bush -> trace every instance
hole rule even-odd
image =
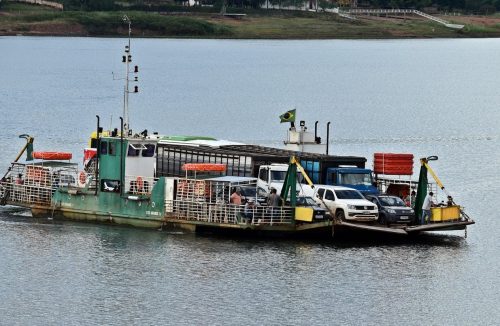
[[[146,31],[152,31],[162,35],[171,36],[196,36],[227,35],[231,33],[229,28],[221,26],[194,18],[186,17],[180,17],[164,16],[156,14],[149,14],[137,12],[127,13],[131,20],[133,28],[137,28]],[[73,20],[85,26],[90,33],[96,35],[116,34],[118,30],[123,28],[124,24],[122,18],[124,14],[116,12],[96,12],[92,13],[73,13]]]

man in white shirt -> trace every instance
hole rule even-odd
[[[422,210],[421,224],[425,224],[430,220],[431,216],[431,208],[434,204],[433,199],[432,201],[433,192],[429,192],[428,194],[423,201]]]

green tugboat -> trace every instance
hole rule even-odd
[[[321,180],[327,169],[347,165],[364,168],[366,158],[349,156],[337,156],[220,141],[207,137],[168,137],[146,132],[133,133],[130,127],[128,113],[128,94],[137,90],[129,90],[130,74],[138,73],[138,68],[131,69],[130,39],[122,59],[126,66],[124,96],[124,111],[119,130],[102,131],[98,115],[96,130],[91,137],[90,146],[84,150],[84,166],[81,170],[78,164],[71,161],[72,153],[58,152],[33,152],[33,138],[27,135],[20,135],[27,142],[0,182],[0,204],[24,207],[31,210],[33,217],[75,220],[153,228],[176,228],[194,232],[233,233],[249,235],[290,237],[307,236],[331,238],[337,231],[361,230],[367,232],[407,235],[424,231],[464,229],[474,222],[457,206],[440,212],[440,219],[425,225],[408,225],[401,227],[392,227],[375,223],[355,223],[336,218],[337,214],[326,209],[326,214],[316,214],[313,207],[298,206],[299,179],[305,179],[311,189],[315,187],[308,174],[315,180]],[[278,205],[253,205],[247,208],[243,202],[231,202],[231,193],[236,189],[252,189],[252,194],[246,202],[259,199],[258,179],[261,166],[288,163]],[[428,190],[422,178],[419,190]],[[18,162],[24,153],[28,155],[25,163]],[[426,175],[428,166],[426,161],[421,176]]]

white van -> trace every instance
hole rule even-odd
[[[314,188],[314,193],[313,197],[317,203],[323,207],[328,208],[335,217],[342,220],[351,221],[357,221],[370,222],[378,220],[378,209],[375,204],[365,199],[361,193],[354,189],[340,186],[322,185],[316,185]]]

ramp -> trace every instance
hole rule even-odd
[[[394,234],[403,235],[407,235],[408,233],[402,228],[393,228],[385,226],[369,225],[360,223],[356,223],[342,222],[342,223],[335,225],[341,227],[356,230],[361,230],[373,232],[387,233]]]
[[[440,231],[459,230],[463,230],[468,225],[475,224],[474,220],[465,220],[467,221],[462,221],[446,222],[426,224],[424,225],[410,226],[406,228],[406,232],[411,233],[426,231]]]

